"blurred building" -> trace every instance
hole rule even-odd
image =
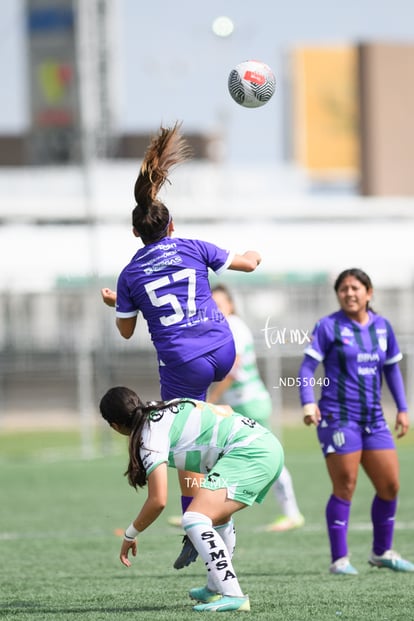
[[[184,121],[183,128],[193,146],[196,159],[226,163],[231,150],[230,141],[236,139],[246,152],[251,141],[251,161],[263,162],[263,153],[272,153],[277,166],[284,165],[296,168],[306,179],[311,192],[339,188],[369,196],[413,196],[414,190],[411,162],[414,158],[414,123],[411,112],[414,98],[411,76],[414,71],[414,40],[401,40],[401,34],[381,40],[375,20],[362,11],[359,24],[369,23],[372,30],[344,42],[339,20],[335,25],[340,42],[333,43],[317,31],[319,3],[314,6],[314,20],[307,24],[308,37],[314,42],[305,44],[299,42],[293,32],[273,44],[269,64],[274,65],[277,78],[277,91],[272,102],[260,110],[242,110],[229,98],[225,79],[232,62],[250,48],[243,10],[235,10],[235,32],[227,39],[211,34],[211,19],[203,12],[198,20],[191,13],[186,16],[189,29],[173,50],[169,48],[169,29],[174,27],[167,15],[159,17],[157,37],[149,36],[157,15],[154,7],[141,13],[127,0],[18,0],[16,15],[21,21],[26,52],[28,127],[18,134],[0,132],[0,164],[5,166],[80,163],[96,158],[141,159],[150,134],[172,115]],[[191,58],[189,50],[191,26],[199,27],[202,19],[203,27]],[[258,49],[269,55],[270,43],[265,37]],[[214,66],[220,49],[222,61],[213,82]],[[198,108],[205,121],[196,123],[193,108]],[[257,35],[257,26],[251,23],[252,37]],[[136,58],[121,56],[139,50]],[[256,131],[245,131],[252,121]],[[185,24],[175,23],[178,33]],[[127,46],[135,27],[137,34]],[[202,46],[206,47],[204,57],[200,57]],[[260,23],[264,33],[268,25]],[[158,109],[158,121],[152,120]],[[273,131],[262,130],[267,124]]]
[[[414,121],[412,113],[414,106],[414,84],[411,78],[414,72],[414,44],[377,43],[360,45],[358,63],[359,61],[358,79],[359,89],[360,143],[361,147],[360,160],[360,190],[363,195],[388,196],[403,195],[414,196],[414,175],[412,174],[414,161]]]
[[[0,60],[21,58],[20,88],[8,89],[8,80],[17,79],[16,72],[4,70],[0,128],[0,422],[22,411],[79,414],[87,432],[96,412],[97,398],[109,384],[143,382],[146,398],[154,398],[158,386],[155,357],[145,326],[140,324],[136,338],[124,343],[115,329],[113,313],[100,301],[99,286],[115,286],[117,274],[135,251],[137,241],[131,234],[132,187],[150,135],[163,123],[182,119],[184,132],[194,151],[195,160],[173,174],[173,184],[163,195],[173,215],[178,235],[209,240],[238,251],[256,247],[264,257],[259,270],[251,275],[225,275],[225,281],[235,290],[239,308],[255,334],[261,367],[277,410],[297,411],[297,389],[276,390],[277,376],[294,376],[307,334],[317,318],[335,307],[331,281],[340,270],[356,265],[370,273],[376,288],[375,306],[393,322],[405,355],[404,368],[410,402],[414,404],[414,334],[411,321],[414,301],[414,180],[411,171],[414,154],[413,88],[414,52],[412,3],[400,0],[377,11],[377,2],[364,3],[374,9],[366,14],[351,3],[300,2],[301,21],[295,1],[281,7],[263,0],[263,12],[233,0],[225,4],[235,21],[234,34],[224,39],[211,31],[211,24],[223,4],[216,0],[196,6],[189,0],[178,5],[156,0],[143,8],[136,0],[5,0],[1,20],[13,16],[0,47]],[[261,58],[274,68],[278,82],[275,97],[260,110],[246,110],[236,105],[227,93],[227,74],[234,64],[249,57]],[[270,347],[265,337],[269,328],[277,338]],[[405,5],[408,19],[404,20],[397,4]],[[400,12],[397,25],[386,15]],[[13,43],[12,55],[1,53]]]

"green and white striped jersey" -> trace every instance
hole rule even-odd
[[[166,405],[165,409],[153,412],[143,430],[140,454],[147,476],[159,463],[167,462],[169,467],[201,473],[208,473],[213,467],[221,456],[228,453],[234,448],[247,446],[258,437],[271,432],[255,421],[237,414],[228,408],[194,400],[190,402],[182,401],[170,405]]]
[[[229,388],[221,396],[222,401],[232,406],[242,405],[251,402],[265,400],[269,399],[269,393],[265,385],[260,376],[254,346],[254,340],[251,331],[243,320],[236,315],[233,314],[226,317],[233,335],[237,355],[238,359],[231,371],[233,381]]]

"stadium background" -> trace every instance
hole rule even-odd
[[[137,248],[130,229],[133,183],[149,136],[162,124],[183,120],[183,130],[194,148],[195,159],[176,171],[164,197],[173,214],[177,235],[202,238],[239,251],[252,247],[262,252],[263,262],[256,274],[237,276],[229,273],[219,279],[233,287],[240,314],[247,320],[255,335],[262,372],[274,398],[275,427],[300,420],[296,387],[281,387],[281,380],[295,377],[305,339],[317,318],[337,307],[331,285],[337,273],[348,266],[360,266],[370,274],[376,288],[374,306],[391,320],[405,355],[403,366],[411,410],[414,404],[414,332],[411,324],[414,301],[414,175],[413,72],[414,68],[413,5],[408,0],[380,6],[368,0],[358,3],[292,2],[282,8],[259,1],[254,12],[237,1],[196,6],[187,0],[171,6],[158,0],[144,6],[136,1],[6,0],[2,3],[0,57],[3,87],[0,102],[0,365],[0,429],[66,425],[80,427],[84,453],[95,451],[91,438],[97,426],[97,400],[109,384],[124,383],[141,389],[143,398],[158,397],[155,357],[144,325],[130,342],[123,342],[115,329],[113,312],[100,302],[100,286],[115,287],[116,275]],[[277,79],[276,95],[266,107],[256,110],[241,109],[229,97],[226,84],[228,72],[235,64],[252,56],[271,64]],[[233,20],[234,32],[227,38],[212,30],[212,23],[224,12]]]

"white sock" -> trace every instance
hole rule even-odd
[[[293,488],[292,478],[286,467],[283,467],[280,475],[274,485],[274,491],[281,508],[282,513],[288,517],[296,520],[300,515],[300,513]]]
[[[231,520],[225,524],[214,527],[223,540],[230,554],[231,558],[233,558],[235,548],[236,544],[236,534],[235,527],[233,519],[229,519]]]
[[[232,518],[228,523],[218,526],[213,527],[223,540],[229,552],[231,558],[233,558],[236,542],[236,537],[235,526]],[[212,579],[211,572],[208,575],[208,579],[207,586],[210,590],[215,591],[215,586]]]
[[[242,597],[243,593],[241,589],[231,561],[231,556],[227,547],[219,533],[212,526],[212,520],[205,515],[197,512],[186,511],[183,516],[182,521],[183,528],[204,562],[207,570],[208,582],[208,588],[211,590],[221,594],[236,597]]]

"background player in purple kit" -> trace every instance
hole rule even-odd
[[[315,424],[333,489],[326,507],[326,517],[332,560],[330,573],[354,575],[358,573],[349,560],[347,536],[351,503],[361,464],[376,491],[371,508],[373,531],[372,552],[368,562],[373,566],[405,572],[414,572],[414,564],[401,558],[392,548],[399,481],[399,467],[394,439],[385,419],[381,404],[381,385],[383,374],[397,407],[395,426],[399,439],[407,433],[409,426],[406,400],[402,377],[398,363],[402,357],[392,328],[387,320],[373,311],[369,305],[373,292],[371,281],[367,274],[360,269],[352,268],[344,271],[338,276],[334,286],[341,310],[321,319],[314,328],[312,341],[306,349],[300,372],[301,383],[300,396],[306,425]],[[320,361],[324,364],[325,377],[322,383],[321,398],[316,405],[312,379]]]
[[[218,274],[227,269],[248,272],[253,272],[262,260],[257,251],[247,251],[243,254],[236,254],[207,242],[193,239],[173,238],[174,225],[168,209],[157,197],[159,190],[167,180],[172,167],[190,158],[191,153],[187,144],[180,134],[180,124],[176,123],[172,128],[161,128],[148,147],[135,184],[134,192],[136,205],[132,213],[133,233],[144,243],[118,277],[116,293],[107,288],[101,290],[104,302],[109,306],[116,306],[116,324],[121,335],[128,340],[133,334],[140,311],[147,322],[152,341],[157,352],[162,401],[185,396],[204,401],[211,382],[223,379],[232,367],[235,357],[235,348],[232,333],[225,319],[212,298],[208,277],[209,268]],[[191,501],[200,475],[183,471],[179,473],[182,495],[183,513]],[[174,566],[178,569],[195,559],[190,555],[190,560],[179,556]]]

